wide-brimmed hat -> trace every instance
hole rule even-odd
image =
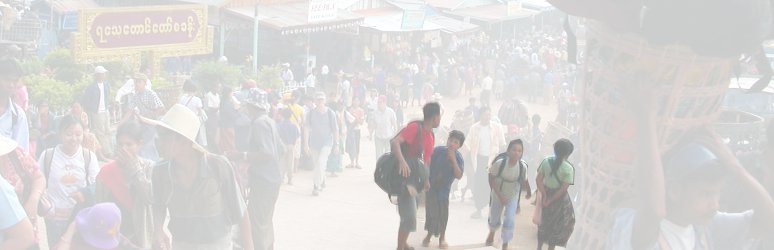
[[[196,142],[196,140],[201,124],[199,117],[189,109],[187,107],[180,104],[174,104],[160,120],[156,120],[145,118],[141,118],[144,122],[164,128],[181,135],[192,142],[194,148],[203,152],[207,152],[204,148]]]
[[[0,156],[8,154],[12,152],[17,148],[18,148],[18,143],[12,139],[9,138],[4,136],[0,136]]]
[[[75,218],[75,222],[77,230],[85,242],[94,247],[101,249],[112,249],[118,246],[120,238],[120,228],[122,217],[120,209],[113,203],[100,203],[91,207],[81,210]]]

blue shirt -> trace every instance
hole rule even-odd
[[[447,156],[447,152],[448,148],[445,146],[440,146],[435,148],[431,157],[430,173],[429,178],[431,185],[430,191],[438,194],[440,199],[444,199],[448,200],[449,198],[451,186],[455,178],[452,163]],[[460,151],[455,151],[456,157],[459,168],[464,174],[464,162]]]
[[[307,116],[306,121],[310,135],[309,138],[309,147],[312,149],[319,150],[327,146],[334,146],[334,135],[338,130],[335,115],[332,110],[328,108],[326,112],[321,112],[315,109],[311,110]]]
[[[27,217],[26,213],[21,205],[14,188],[7,182],[4,178],[0,177],[0,232],[4,231],[14,226]],[[4,234],[0,233],[0,242],[4,242]]]
[[[8,99],[9,105],[4,114],[0,114],[0,134],[12,139],[17,142],[18,146],[26,151],[29,150],[29,128],[26,114],[23,109]]]
[[[285,145],[294,145],[300,136],[299,128],[289,120],[286,119],[276,124],[279,132],[280,137]]]

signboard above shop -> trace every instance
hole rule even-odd
[[[309,23],[328,21],[336,19],[338,11],[336,8],[336,0],[309,0],[308,19]]]

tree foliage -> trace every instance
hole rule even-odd
[[[76,63],[72,55],[70,50],[61,48],[60,49],[56,49],[48,53],[44,59],[45,68],[53,74],[54,79],[72,84],[79,82],[84,77],[83,66]]]
[[[284,82],[281,77],[282,67],[279,65],[263,65],[260,69],[255,79],[259,87],[265,89],[277,90],[281,90],[284,86]]]
[[[28,87],[30,98],[33,102],[47,101],[52,111],[65,111],[79,98],[88,84],[87,80],[74,84],[70,84],[42,74],[32,74],[24,77],[23,81]]]
[[[205,91],[210,89],[218,84],[233,86],[237,86],[241,76],[241,72],[237,67],[223,63],[221,63],[214,61],[207,61],[205,62],[201,62],[196,64],[193,70],[192,75],[193,80],[199,83],[203,90]]]

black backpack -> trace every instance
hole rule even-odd
[[[420,147],[420,153],[418,158],[405,158],[411,170],[411,174],[407,179],[399,174],[399,163],[398,159],[392,152],[386,153],[379,157],[376,164],[374,175],[374,181],[383,191],[387,193],[389,200],[393,196],[399,196],[408,183],[416,184],[420,187],[424,186],[424,178],[421,177],[424,170],[421,159],[423,154],[421,147],[423,146],[423,138],[422,134],[421,121],[415,121],[411,123],[419,123],[416,135],[415,143],[419,143]],[[409,149],[409,145],[405,142],[401,144],[401,151],[405,154]]]

